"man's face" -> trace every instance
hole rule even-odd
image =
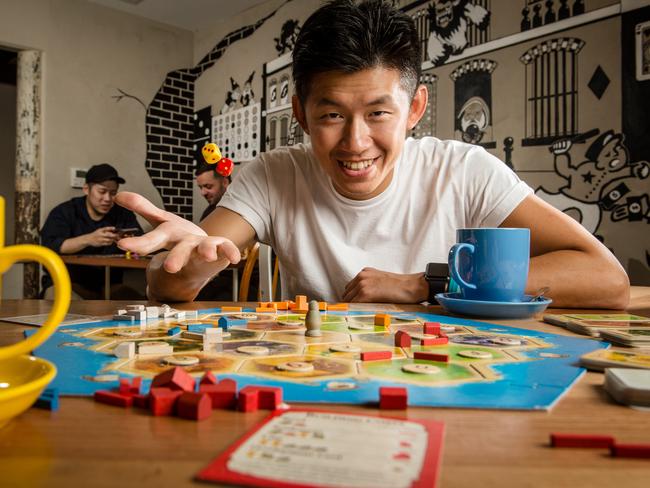
[[[94,213],[94,216],[104,216],[110,211],[114,204],[114,198],[117,193],[119,185],[116,181],[110,180],[99,183],[92,183],[84,185],[83,190],[87,197],[86,201],[89,212]]]
[[[197,183],[202,195],[208,202],[211,205],[218,203],[224,194],[229,183],[227,178],[215,175],[213,171],[206,171],[206,172],[199,174],[196,178]]]
[[[305,131],[310,135],[313,149],[324,170],[332,179],[335,188],[342,196],[357,200],[369,199],[381,193],[390,183],[396,160],[399,156],[403,146],[407,130],[412,129],[423,114],[426,107],[427,96],[426,87],[419,86],[412,103],[410,96],[401,85],[399,71],[377,67],[350,74],[334,71],[315,74],[311,81],[307,98],[303,107],[295,96],[293,101],[296,117]]]

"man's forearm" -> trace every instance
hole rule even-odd
[[[147,268],[147,294],[149,299],[162,302],[181,302],[192,301],[203,287],[219,272],[228,266],[228,260],[222,260],[212,263],[189,263],[180,271],[176,273],[168,273],[162,265],[169,252],[162,252],[154,256]]]
[[[74,254],[88,247],[87,235],[82,235],[77,237],[67,239],[62,242],[59,252],[61,254]]]
[[[526,292],[530,294],[534,294],[543,287],[550,287],[548,294],[553,300],[552,306],[570,308],[590,308],[623,309],[627,306],[629,299],[629,281],[627,275],[614,256],[600,255],[595,256],[583,251],[564,250],[552,252],[531,258],[530,268]]]

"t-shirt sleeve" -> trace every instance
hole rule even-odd
[[[270,239],[270,206],[267,173],[267,166],[261,156],[254,160],[243,165],[236,176],[228,187],[226,192],[219,202],[217,206],[226,208],[241,215],[254,229],[260,242],[268,243]]]
[[[466,182],[467,192],[466,206],[467,212],[466,218],[472,227],[498,227],[527,196],[533,193],[532,189],[524,182],[503,162],[481,147],[474,147],[467,154]]]
[[[71,217],[63,206],[57,206],[51,211],[46,220],[41,231],[41,244],[49,248],[59,254],[62,243],[67,239],[73,237],[72,232]]]

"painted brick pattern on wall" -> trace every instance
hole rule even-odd
[[[194,161],[194,143],[195,126],[198,122],[194,116],[194,97],[196,80],[219,59],[230,45],[251,35],[278,11],[280,7],[255,23],[236,30],[228,34],[193,68],[169,72],[147,109],[146,122],[146,131],[147,153],[145,165],[153,184],[160,194],[166,210],[189,220],[192,219],[192,193]]]

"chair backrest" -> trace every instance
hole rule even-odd
[[[246,261],[242,274],[240,282],[239,295],[239,301],[247,301],[249,300],[248,296],[251,278],[253,270],[258,259],[260,244],[256,241],[248,250]]]

